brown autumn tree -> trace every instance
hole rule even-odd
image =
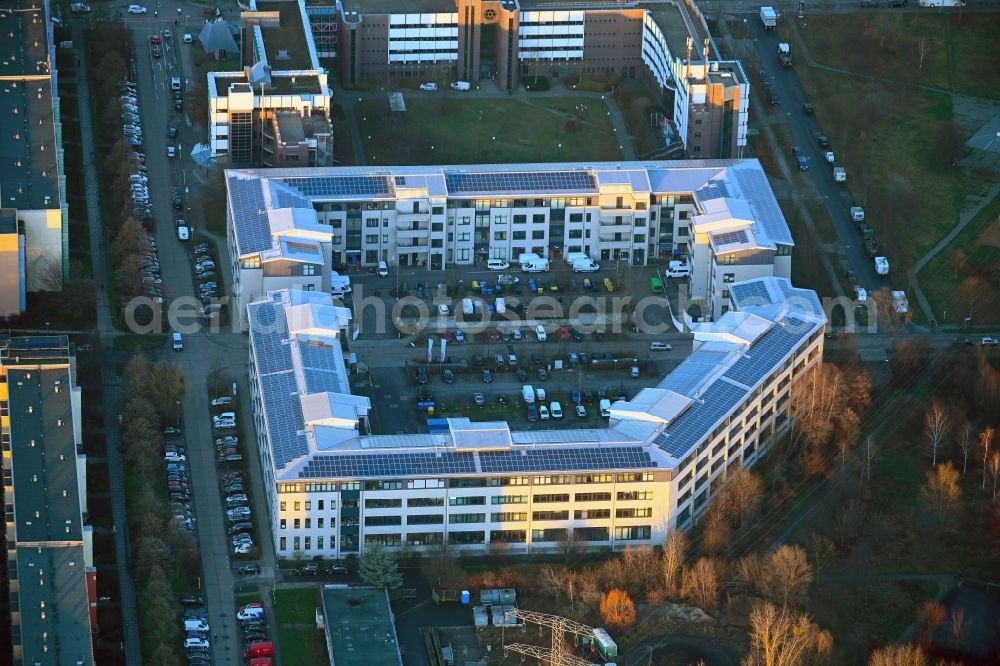
[[[609,591],[602,599],[600,603],[600,611],[603,621],[610,626],[620,629],[629,629],[636,621],[636,608],[628,593],[617,588]]]
[[[754,606],[750,613],[750,648],[741,662],[741,666],[796,666],[828,656],[832,648],[832,636],[814,624],[808,615],[786,608],[779,608],[767,601]]]
[[[668,598],[675,598],[680,596],[686,562],[686,555],[689,544],[689,540],[685,532],[675,528],[668,535],[663,547],[663,551],[661,559],[664,590]]]
[[[720,588],[718,568],[713,560],[707,557],[702,557],[691,567],[685,572],[683,584],[683,596],[699,607],[706,610],[713,608],[718,604]]]
[[[764,559],[762,566],[759,587],[766,598],[783,607],[794,607],[805,601],[809,586],[813,579],[813,572],[805,551],[799,546],[782,545]]]
[[[928,659],[919,646],[912,644],[890,645],[876,649],[871,655],[869,661],[869,666],[928,666]]]
[[[728,479],[724,490],[730,497],[729,505],[738,530],[745,526],[747,520],[756,514],[763,500],[764,494],[763,484],[759,476],[744,467],[739,467]]]
[[[990,295],[992,287],[988,281],[978,276],[968,276],[961,284],[958,293],[958,303],[962,317],[968,317],[973,324],[988,322],[992,313],[988,312],[988,306],[990,302]]]
[[[958,507],[961,497],[961,489],[959,483],[959,473],[950,461],[939,465],[926,473],[927,481],[922,489],[923,500],[926,508],[940,525],[944,525],[951,519]]]
[[[921,608],[920,619],[920,625],[921,631],[924,641],[930,642],[936,629],[944,622],[947,615],[946,609],[944,605],[934,600],[927,600]]]

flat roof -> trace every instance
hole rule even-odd
[[[322,89],[318,75],[297,75],[293,76],[285,74],[277,75],[272,70],[271,79],[271,84],[264,88],[265,95],[291,95],[303,93],[316,94],[322,93]],[[216,96],[221,97],[228,97],[230,84],[241,83],[249,85],[246,77],[240,73],[226,72],[215,72],[214,76],[216,81]],[[254,94],[259,96],[260,88],[254,85],[253,89]]]
[[[361,587],[350,587],[342,585],[325,585],[321,591],[330,661],[335,666],[401,666],[402,662],[393,617],[385,588]]]
[[[279,12],[279,27],[262,27],[261,31],[268,63],[273,70],[309,70],[314,68],[308,44],[309,40],[297,0],[271,1],[258,1],[255,6],[257,11]]]
[[[343,0],[342,4],[345,12],[356,12],[362,15],[413,14],[430,13],[457,13],[457,3],[453,0]]]
[[[697,32],[692,34],[685,19],[686,17],[678,6],[671,4],[658,4],[640,4],[639,7],[646,10],[660,29],[666,41],[672,58],[686,58],[686,39],[690,36],[694,42],[692,47],[691,62],[702,62],[703,36],[699,37]]]
[[[54,62],[50,24],[46,19],[46,9],[42,2],[27,3],[16,0],[0,0],[0,75],[0,113],[5,119],[0,132],[0,206],[25,210],[60,209],[57,155],[61,147],[57,146],[53,118],[54,78],[49,70]]]

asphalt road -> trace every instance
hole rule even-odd
[[[875,273],[873,260],[867,256],[857,227],[850,217],[850,208],[854,203],[848,186],[852,175],[848,172],[848,183],[835,183],[832,170],[823,157],[825,150],[819,146],[815,135],[825,132],[814,115],[803,113],[802,106],[808,99],[793,68],[782,68],[777,58],[777,46],[780,41],[775,31],[764,30],[759,20],[747,22],[755,46],[760,56],[763,70],[770,78],[773,90],[780,97],[780,107],[768,106],[766,93],[758,91],[758,98],[770,114],[782,113],[794,143],[809,158],[810,168],[804,175],[811,180],[823,200],[835,227],[842,252],[861,284],[870,292],[891,284],[892,277],[879,276]],[[792,167],[797,168],[790,152],[786,157]]]
[[[242,647],[233,604],[233,575],[229,559],[230,549],[215,463],[215,455],[207,402],[207,371],[215,365],[246,362],[245,353],[239,349],[231,349],[214,344],[205,333],[185,336],[184,351],[173,355],[172,360],[180,366],[184,376],[183,423],[186,434],[202,570],[200,593],[206,598],[211,635],[211,646],[216,664],[242,664]],[[150,36],[159,29],[154,23],[130,24],[136,49],[134,76],[139,88],[151,203],[153,208],[163,280],[169,297],[194,296],[188,244],[177,240],[170,188],[178,186],[179,160],[166,157],[167,129],[173,107],[169,77],[179,71],[176,48],[181,45],[177,35],[163,43],[163,58],[153,58],[150,49]]]

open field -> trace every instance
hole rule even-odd
[[[273,605],[275,612],[278,616],[279,624],[315,624],[315,612],[318,605],[318,585],[314,586],[280,589],[276,590],[274,594]]]
[[[579,161],[620,160],[621,152],[605,110],[590,101],[584,103],[585,109],[575,109],[581,101],[571,98],[547,98],[529,103],[511,99],[456,99],[453,93],[442,91],[437,97],[406,100],[407,112],[394,114],[384,98],[367,100],[355,106],[355,119],[359,126],[369,163],[392,165]]]
[[[284,664],[316,664],[324,661],[325,651],[322,631],[315,627],[315,612],[318,602],[318,586],[277,589],[273,597],[273,606],[281,656]]]

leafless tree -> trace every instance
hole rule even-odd
[[[997,499],[998,482],[1000,482],[1000,451],[994,451],[990,456],[988,463],[989,470],[992,480],[992,490],[993,500]]]
[[[621,555],[622,563],[629,575],[631,586],[636,592],[637,596],[644,595],[657,586],[661,576],[661,565],[658,553],[648,546],[628,547]]]
[[[987,426],[979,435],[979,448],[982,456],[983,466],[982,489],[985,489],[986,480],[987,464],[990,449],[995,435],[995,431],[991,426]]]
[[[875,303],[875,309],[878,319],[879,328],[888,334],[891,341],[899,330],[908,320],[909,314],[898,312],[890,287],[884,286],[869,296]]]
[[[758,511],[764,495],[763,485],[759,476],[744,467],[740,467],[730,477],[727,483],[727,489],[731,499],[731,506],[737,521],[737,527],[743,527],[747,518],[754,515]]]
[[[879,648],[873,652],[869,660],[869,666],[928,666],[928,659],[919,646],[911,644],[891,645]]]
[[[846,542],[851,539],[855,538],[861,526],[864,516],[864,506],[856,499],[852,498],[837,511],[834,518],[834,530],[840,547],[843,548]]]
[[[930,50],[930,46],[927,38],[922,36],[918,40],[918,50],[919,58],[918,73],[922,73],[922,68],[925,57],[927,56]]]
[[[967,627],[964,610],[960,608],[953,608],[950,617],[950,627],[952,638],[954,645],[957,650],[961,651],[967,629]]]
[[[944,525],[951,517],[957,508],[961,495],[961,489],[958,482],[959,474],[950,461],[939,465],[926,473],[927,481],[922,489],[925,504],[929,512],[933,514],[939,524]]]
[[[834,555],[834,544],[830,539],[821,534],[816,533],[812,533],[810,537],[809,548],[814,564],[814,568],[817,575],[821,574],[824,564]]]
[[[956,441],[959,449],[961,451],[963,460],[963,467],[962,471],[963,477],[967,472],[968,459],[972,444],[971,435],[971,426],[967,423],[958,429]]]
[[[689,543],[688,538],[684,532],[678,529],[674,529],[668,535],[663,547],[662,561],[662,572],[665,592],[668,597],[675,598],[680,594],[684,573],[686,558],[686,553]]]
[[[813,654],[819,654],[821,650],[828,654],[832,646],[832,638],[829,633],[821,630],[814,624],[808,615],[785,608],[780,609],[773,604],[765,602],[757,605],[750,611],[750,649],[741,662],[741,666],[800,666]]]
[[[943,604],[933,600],[929,600],[924,603],[921,610],[921,627],[925,641],[930,642],[937,627],[945,621],[946,615],[946,609]]]
[[[603,595],[597,580],[593,575],[582,575],[577,582],[577,593],[582,604],[589,607],[596,606],[599,602]]]
[[[870,436],[866,438],[865,445],[865,481],[870,482],[871,478],[871,463],[875,454],[875,447],[873,438]]]
[[[801,547],[783,545],[764,559],[761,572],[760,589],[766,597],[784,607],[795,606],[804,601],[807,595],[808,588],[813,579],[813,572],[805,552]]]
[[[755,588],[758,584],[761,578],[761,564],[759,559],[755,553],[751,553],[740,558],[733,567],[734,573],[738,579],[746,583],[749,588]]]
[[[684,596],[701,608],[706,609],[713,608],[717,605],[719,598],[719,584],[717,567],[713,561],[705,556],[697,561],[695,565],[687,570],[684,575],[683,592]]]
[[[932,466],[936,465],[939,449],[946,437],[950,428],[950,420],[946,410],[939,402],[935,401],[929,407],[925,413],[924,426],[925,447],[927,453],[932,459]]]

